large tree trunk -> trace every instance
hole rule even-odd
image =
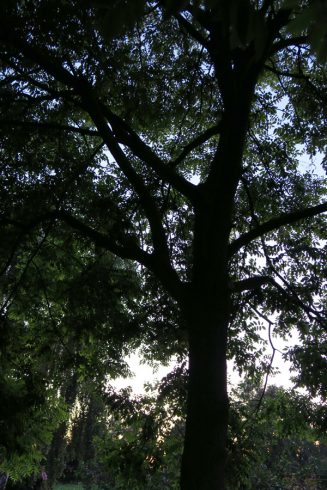
[[[224,482],[228,417],[227,374],[226,369],[226,352],[228,317],[228,298],[216,297],[216,302],[209,301],[193,302],[188,309],[189,339],[189,379],[186,430],[182,463],[181,480],[181,490],[221,490],[225,489]]]

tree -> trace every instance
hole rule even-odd
[[[98,433],[93,440],[97,457],[97,462],[107,474],[106,483],[115,488],[155,489],[168,488],[175,489],[179,488],[179,469],[183,443],[185,415],[187,371],[184,363],[178,366],[162,380],[152,385],[148,384],[146,394],[142,396],[132,397],[128,390],[122,390],[118,393],[110,391],[104,395],[106,417],[101,420],[106,426],[100,438]],[[99,486],[103,486],[102,481]]]
[[[124,358],[128,343],[134,343],[138,323],[136,315],[129,312],[137,297],[137,277],[131,266],[83,245],[64,233],[54,233],[46,244],[38,237],[29,237],[16,252],[1,282],[3,320],[1,330],[0,364],[1,368],[0,389],[2,403],[0,411],[0,465],[13,481],[25,479],[21,488],[34,488],[35,478],[29,478],[33,473],[39,477],[41,463],[46,460],[50,486],[62,472],[68,422],[77,400],[82,396],[88,381],[95,390],[101,390],[108,378],[129,373]],[[3,247],[1,259],[5,262],[7,249]]]
[[[83,406],[73,424],[72,435],[68,450],[69,454],[66,474],[72,482],[84,479],[88,484],[96,482],[100,488],[143,489],[179,488],[178,482],[179,464],[183,443],[186,395],[187,370],[183,365],[178,367],[161,381],[147,387],[147,394],[132,398],[129,389],[122,390],[118,393],[107,389],[97,401],[97,415],[92,407],[92,401]],[[286,488],[324,488],[327,450],[325,433],[326,409],[324,405],[310,402],[310,396],[294,391],[270,385],[262,399],[264,386],[260,383],[247,380],[231,390],[228,445],[228,466],[226,487],[231,490]],[[89,438],[90,411],[93,427],[93,438]]]
[[[313,403],[308,395],[301,394],[295,390],[286,390],[280,387],[270,386],[262,399],[262,386],[247,381],[242,383],[231,391],[231,405],[229,451],[229,465],[231,469],[228,480],[231,489],[314,488],[324,488],[324,478],[323,469],[326,456],[326,445],[325,430],[321,425],[326,418],[325,407],[318,403]]]
[[[326,303],[323,287],[323,263],[326,256],[324,222],[326,184],[322,176],[305,169],[300,160],[321,155],[326,143],[326,70],[310,49],[307,28],[294,36],[288,29],[292,20],[306,9],[306,1],[290,5],[277,1],[224,0],[139,2],[127,1],[104,4],[98,9],[87,2],[61,2],[48,0],[7,2],[1,7],[1,71],[2,195],[1,222],[9,263],[15,246],[29,237],[51,236],[58,229],[70,230],[83,241],[124,259],[138,263],[143,282],[170,298],[165,312],[178,310],[179,326],[172,320],[168,338],[173,339],[173,349],[184,349],[187,340],[189,360],[187,415],[181,477],[181,489],[224,489],[228,409],[226,359],[231,356],[242,371],[252,372],[260,351],[254,348],[264,324],[271,340],[271,331],[286,337],[297,326],[301,342],[289,355],[301,369],[298,382],[310,383],[312,394],[325,395],[324,376],[317,376],[324,354]],[[164,340],[161,332],[151,328],[150,340],[160,346]]]

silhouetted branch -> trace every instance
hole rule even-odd
[[[273,218],[242,235],[230,244],[230,254],[231,256],[241,249],[244,246],[248,245],[252,241],[272,231],[277,230],[283,226],[290,225],[303,219],[321,214],[327,211],[327,202],[326,202],[319,205],[299,210],[289,213],[282,213],[279,217]]]
[[[264,385],[259,399],[256,407],[254,411],[255,415],[260,410],[264,397],[265,396],[269,377],[272,367],[276,351],[280,352],[281,353],[282,352],[277,349],[276,349],[272,341],[271,331],[273,324],[273,322],[258,310],[250,303],[249,304],[250,306],[255,313],[264,320],[268,323],[268,337],[269,343],[272,349],[272,352],[266,374],[265,379]]]
[[[105,114],[108,120],[120,142],[129,147],[131,151],[149,167],[157,173],[157,175],[170,185],[192,201],[196,196],[196,186],[189,182],[183,177],[176,173],[174,169],[167,165],[164,161],[160,159],[150,146],[145,143],[140,137],[125,121],[115,114],[112,113],[108,108],[104,107]]]
[[[209,46],[208,42],[198,30],[183,16],[179,13],[175,16],[181,26],[197,41],[204,47],[208,50]]]
[[[183,150],[177,158],[173,161],[171,163],[172,166],[175,167],[185,159],[194,149],[208,141],[211,137],[220,133],[221,126],[219,122],[218,124],[209,128],[195,138],[189,143],[185,146]]]
[[[283,39],[273,44],[271,49],[270,54],[275,54],[281,50],[287,47],[294,46],[299,46],[308,44],[308,36],[298,36],[296,37],[295,37]]]
[[[308,78],[302,73],[293,73],[285,71],[282,71],[265,64],[264,67],[267,70],[279,76],[284,76],[286,77],[300,79],[305,80]]]
[[[257,289],[266,284],[271,284],[275,285],[275,281],[269,276],[255,276],[239,281],[235,282],[230,285],[230,289],[234,292],[241,292],[246,290],[250,290]]]

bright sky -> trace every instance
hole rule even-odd
[[[131,386],[134,394],[140,394],[144,393],[144,384],[150,382],[152,383],[163,378],[166,375],[172,370],[174,366],[174,361],[168,366],[164,366],[162,365],[156,368],[154,368],[148,364],[141,363],[141,358],[140,353],[137,351],[132,354],[126,358],[126,362],[130,365],[130,369],[134,374],[134,376],[130,378],[118,378],[115,380],[111,380],[110,383],[113,387],[119,389]]]
[[[141,358],[139,352],[135,352],[126,359],[134,376],[129,378],[119,378],[109,383],[117,389],[125,388],[131,386],[134,394],[142,394],[145,392],[144,388],[144,384],[149,382],[152,383],[163,378],[165,376],[173,369],[174,365],[173,361],[167,366],[162,365],[154,368],[148,364],[141,363]],[[273,368],[278,368],[280,372],[277,374],[269,376],[268,385],[275,385],[287,387],[287,388],[292,386],[290,368],[291,364],[283,359],[282,355],[279,351],[283,351],[287,345],[289,345],[295,342],[295,335],[287,343],[281,339],[275,338],[273,340],[275,348],[279,350],[275,353]],[[232,361],[228,361],[228,375],[231,381],[231,383],[236,384],[240,381],[240,377],[238,375],[233,369],[233,365]],[[269,348],[266,353],[270,353]]]

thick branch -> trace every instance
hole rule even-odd
[[[194,149],[208,141],[211,137],[220,133],[221,126],[219,122],[218,124],[209,128],[195,138],[189,143],[185,146],[183,150],[180,154],[171,164],[174,168],[185,159]]]
[[[120,235],[117,239],[113,236],[98,231],[93,228],[64,210],[55,210],[43,214],[28,223],[23,223],[3,218],[0,220],[0,225],[12,225],[16,227],[20,230],[20,237],[21,239],[42,223],[50,222],[51,223],[57,220],[64,222],[76,231],[80,235],[88,239],[97,246],[106,250],[123,259],[127,259],[135,261],[152,271],[161,281],[163,285],[176,300],[180,300],[184,294],[184,286],[175,270],[171,267],[164,267],[162,258],[155,253],[150,254],[139,247],[136,242],[136,238],[128,234]]]
[[[185,10],[193,16],[202,27],[206,30],[210,31],[211,25],[212,27],[212,18],[214,18],[214,15],[212,15],[212,11],[208,9],[205,10],[205,9],[196,4],[196,2],[193,2],[193,5],[189,3],[189,4],[185,6]]]
[[[16,48],[25,56],[36,63],[56,80],[72,88],[81,99],[80,104],[90,115],[101,136],[115,159],[120,168],[127,178],[139,197],[140,201],[150,225],[155,253],[160,257],[161,263],[172,270],[165,233],[162,224],[160,214],[155,201],[151,195],[142,178],[135,170],[121,148],[117,140],[108,125],[107,120],[102,107],[95,96],[92,87],[84,78],[75,76],[63,67],[59,59],[54,56],[45,49],[41,50],[15,35],[15,34],[4,25],[4,29],[0,32],[0,39],[2,39]]]
[[[299,36],[295,37],[283,39],[273,44],[270,51],[269,55],[275,54],[282,50],[283,49],[292,46],[296,46],[307,45],[308,43],[308,36]]]
[[[105,109],[105,114],[110,124],[121,142],[130,148],[132,152],[148,166],[157,173],[157,175],[192,201],[196,198],[196,186],[188,181],[183,177],[179,175],[169,166],[162,160],[157,155],[126,122],[106,108]]]
[[[185,17],[180,14],[176,14],[176,18],[181,26],[197,41],[204,47],[208,50],[209,45],[207,41],[202,35]]]
[[[127,259],[135,261],[151,270],[162,282],[163,285],[175,299],[180,300],[183,294],[183,285],[176,272],[172,267],[163,267],[163,263],[162,258],[154,253],[151,254],[143,250],[138,246],[134,237],[126,235],[119,237],[119,241],[107,234],[101,233],[83,222],[69,213],[63,210],[57,210],[45,214],[37,218],[29,224],[24,226],[26,232],[30,231],[40,223],[49,220],[59,220],[64,222],[74,229],[82,236],[89,239],[96,245],[107,250],[123,259]]]
[[[316,206],[303,209],[289,213],[285,213],[262,224],[242,235],[230,244],[230,255],[234,254],[244,246],[248,245],[252,241],[270,232],[278,229],[283,226],[290,225],[305,218],[312,217],[327,212],[327,202]]]
[[[175,299],[180,299],[183,294],[183,286],[175,270],[171,267],[163,267],[161,257],[154,253],[150,254],[140,249],[132,237],[128,237],[120,238],[122,245],[117,244],[115,240],[93,229],[68,213],[64,211],[58,211],[54,213],[54,217],[62,220],[78,231],[81,235],[89,238],[92,242],[105,249],[124,259],[134,260],[143,265],[153,272],[159,277],[163,284]]]
[[[107,250],[124,259],[135,260],[145,266],[152,268],[152,256],[139,248],[132,237],[124,237],[122,245],[118,244],[115,239],[92,228],[70,214],[63,210],[59,210],[49,214],[48,217],[61,220],[68,224],[83,236],[90,239],[94,244]]]
[[[257,289],[266,284],[274,284],[275,286],[275,281],[269,276],[255,276],[239,281],[235,282],[230,285],[230,289],[234,292],[241,292],[247,290],[252,290]]]
[[[283,76],[291,78],[306,80],[307,80],[307,77],[302,73],[292,73],[285,71],[281,71],[266,64],[265,63],[264,68],[267,70],[273,73],[278,76]]]
[[[160,257],[160,259],[165,266],[171,268],[170,259],[165,232],[163,228],[160,214],[155,201],[151,195],[142,178],[135,170],[127,157],[123,151],[108,125],[105,116],[102,114],[101,107],[97,102],[90,89],[86,87],[82,97],[84,101],[86,109],[92,118],[109,150],[115,159],[118,165],[139,197],[140,201],[150,226],[155,253]]]
[[[115,239],[92,228],[70,214],[63,210],[54,210],[40,215],[28,223],[24,223],[9,219],[3,218],[0,221],[0,225],[11,225],[17,228],[25,235],[31,232],[37,226],[44,222],[59,220],[68,224],[79,232],[83,236],[88,238],[96,245],[103,248],[124,259],[128,259],[135,260],[148,267],[151,261],[151,255],[141,250],[135,242],[133,238],[126,236],[123,245],[120,245]]]

